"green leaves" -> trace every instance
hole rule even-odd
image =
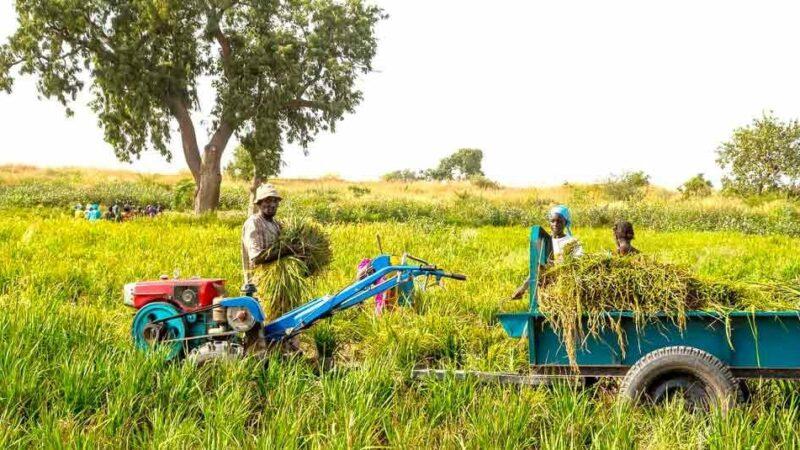
[[[730,140],[721,144],[717,151],[717,164],[729,172],[723,179],[723,189],[742,195],[762,194],[779,192],[784,193],[796,193],[800,179],[800,122],[793,120],[785,122],[777,118],[771,113],[763,113],[761,118],[754,119],[751,125],[737,128]]]

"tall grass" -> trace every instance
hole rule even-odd
[[[795,430],[800,410],[800,392],[793,383],[762,383],[751,386],[754,399],[725,417],[687,414],[679,404],[656,408],[634,408],[616,403],[612,392],[601,389],[577,390],[569,386],[527,389],[453,380],[410,381],[409,369],[415,366],[510,371],[524,369],[528,357],[523,342],[507,338],[492,318],[525,274],[527,262],[527,230],[516,227],[431,226],[424,222],[326,225],[335,254],[330,268],[309,287],[313,296],[333,291],[352,281],[359,258],[376,254],[375,234],[381,234],[384,250],[413,252],[452,270],[469,274],[469,281],[426,292],[415,305],[376,317],[371,307],[355,308],[320,323],[319,332],[303,334],[305,356],[286,358],[275,355],[266,361],[248,360],[199,368],[186,364],[163,364],[158,355],[144,355],[134,350],[128,334],[132,311],[121,305],[121,285],[179,270],[183,276],[219,276],[229,279],[231,294],[238,288],[240,222],[231,219],[172,217],[122,223],[91,223],[60,216],[39,216],[36,211],[8,210],[0,214],[0,418],[0,446],[7,448],[70,446],[92,448],[188,447],[305,448],[335,447],[465,448],[790,448],[799,445]],[[759,281],[796,278],[800,269],[794,250],[800,238],[747,236],[734,233],[642,232],[637,237],[637,247],[664,260],[686,265],[702,275]],[[612,247],[609,229],[577,229],[588,252]],[[328,344],[334,364],[322,371],[311,355]]]

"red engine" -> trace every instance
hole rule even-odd
[[[124,286],[124,304],[139,309],[149,303],[156,301],[165,301],[174,305],[183,311],[187,312],[212,305],[214,297],[225,296],[224,279],[206,279],[202,278],[182,279],[169,279],[163,278],[160,280],[129,283]]]

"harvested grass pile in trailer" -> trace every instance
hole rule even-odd
[[[685,328],[687,310],[706,310],[718,312],[723,316],[735,309],[796,309],[797,292],[793,297],[786,288],[767,284],[751,285],[699,278],[683,267],[658,261],[645,255],[614,257],[608,254],[597,254],[576,258],[569,258],[546,269],[539,279],[539,309],[560,335],[571,363],[575,364],[576,347],[588,336],[595,336],[608,329],[614,331],[624,352],[627,341],[618,318],[608,315],[608,311],[627,311],[632,313],[636,328],[641,329],[658,315],[665,314],[680,329]]]
[[[331,252],[329,239],[323,229],[316,223],[303,219],[291,219],[283,224],[280,237],[270,250],[280,256],[277,260],[256,267],[253,274],[253,281],[258,290],[258,294],[268,319],[273,319],[290,310],[307,300],[308,294],[308,278],[322,271],[331,262]]]

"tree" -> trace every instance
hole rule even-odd
[[[271,177],[277,176],[283,163],[281,159],[281,155],[279,151],[269,149],[255,150],[251,150],[242,143],[234,149],[233,158],[224,169],[231,178],[243,181],[250,181],[253,189],[257,188],[263,181]]]
[[[440,181],[451,180],[464,180],[474,176],[483,176],[482,167],[483,152],[479,149],[461,148],[451,155],[441,160],[436,168],[425,170],[425,176],[430,179]]]
[[[794,191],[800,180],[800,123],[796,120],[784,122],[774,117],[771,112],[762,114],[761,118],[754,119],[751,125],[735,129],[730,140],[721,144],[717,151],[717,164],[727,172],[722,181],[724,190],[742,195],[761,194],[772,192],[785,192]]]
[[[620,175],[612,175],[605,181],[600,184],[608,197],[615,200],[628,201],[640,198],[644,195],[646,189],[650,183],[650,177],[642,171],[630,171],[624,172]]]
[[[172,123],[178,124],[184,157],[197,186],[194,207],[198,213],[218,207],[221,177],[220,158],[234,133],[253,156],[280,155],[283,142],[298,143],[304,150],[320,131],[334,131],[336,122],[358,105],[363,95],[356,85],[358,75],[369,72],[376,49],[375,24],[385,16],[379,7],[367,5],[361,0],[263,0],[257,1],[223,0],[18,0],[15,4],[20,27],[0,49],[0,88],[11,91],[14,66],[21,74],[35,74],[40,95],[60,101],[71,115],[70,105],[87,80],[91,85],[90,107],[97,115],[106,139],[120,160],[130,162],[146,149],[154,149],[170,160],[168,145]],[[193,118],[198,112],[199,79],[211,78],[216,103],[204,122],[209,122],[208,139],[201,155]]]
[[[257,188],[267,179],[279,174],[282,162],[280,153],[273,150],[266,150],[256,151],[248,149],[244,144],[240,144],[234,150],[233,158],[226,167],[225,170],[229,177],[243,181],[251,181],[249,203],[251,212],[255,212],[256,208],[253,202],[255,198]]]
[[[702,173],[699,173],[685,182],[677,190],[682,193],[684,198],[697,197],[705,197],[710,196],[713,190],[713,186],[710,180],[706,179]]]
[[[232,159],[225,168],[225,173],[232,179],[243,181],[250,181],[256,171],[251,156],[243,146],[239,145],[234,149]]]

